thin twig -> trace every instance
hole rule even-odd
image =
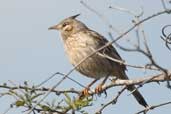
[[[37,88],[41,86],[47,82],[55,76],[57,75],[66,76],[66,74],[59,72],[57,72],[55,73],[43,81],[39,84],[34,87]],[[68,77],[66,78],[72,81],[80,86],[84,88],[86,88],[84,85],[74,79],[70,77]]]
[[[135,65],[131,65],[122,60],[119,60],[109,56],[105,54],[101,54],[99,51],[97,54],[110,60],[118,63],[126,66],[134,68],[143,69],[155,70],[159,71],[159,69],[154,68],[145,66]]]
[[[94,13],[99,17],[101,18],[99,19],[102,19],[105,24],[108,25],[109,28],[113,31],[117,33],[120,33],[117,29],[113,27],[105,17],[106,16],[104,16],[94,9],[88,5],[82,0],[80,2],[80,3],[89,10]]]
[[[109,6],[110,9],[118,10],[119,11],[127,13],[131,15],[132,15],[137,18],[138,17],[140,17],[144,14],[142,6],[141,8],[141,12],[138,14],[134,13],[136,12],[131,11],[128,9],[122,7],[114,6]]]
[[[147,111],[152,110],[156,108],[170,104],[171,104],[171,101],[163,103],[156,105],[150,106],[134,114],[139,114],[144,113],[142,114],[149,112]]]
[[[0,88],[3,88],[11,90],[18,90],[22,89],[25,90],[26,89],[32,91],[47,91],[45,92],[49,91],[49,88],[41,87],[42,88],[37,88],[31,87],[21,86],[21,85],[17,87],[15,86],[1,85],[0,84]],[[54,89],[50,91],[53,92],[57,94],[58,95],[62,94],[63,93],[72,93],[79,94],[79,92],[78,92],[71,88],[72,89],[66,90],[58,90]]]
[[[163,8],[166,10],[167,10],[166,5],[164,0],[161,0]]]
[[[108,106],[112,104],[116,104],[117,101],[119,97],[124,91],[127,87],[125,87],[119,91],[117,95],[118,96],[116,96],[110,101],[101,107],[96,113],[97,114],[102,114],[102,111]]]

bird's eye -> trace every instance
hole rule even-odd
[[[64,22],[62,26],[65,27],[66,25],[70,25],[68,24],[70,23],[66,22],[65,23]]]

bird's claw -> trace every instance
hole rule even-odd
[[[85,88],[82,92],[81,90],[80,98],[84,97],[85,96],[89,96],[90,95],[89,90],[89,88]]]
[[[95,88],[95,93],[99,95],[100,96],[103,92],[105,95],[105,97],[107,97],[107,93],[106,90],[104,90],[102,86],[104,85],[102,84],[101,84]]]
[[[101,94],[103,91],[102,85],[101,84],[95,88],[95,93],[97,94]]]

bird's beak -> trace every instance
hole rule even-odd
[[[49,27],[48,30],[59,30],[60,29],[60,25],[56,25]]]

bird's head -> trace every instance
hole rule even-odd
[[[87,28],[85,24],[84,24],[75,18],[77,17],[81,14],[77,14],[77,15],[72,16],[65,19],[60,22],[60,23],[49,28],[49,30],[59,30],[62,34],[63,35],[68,36],[72,34],[76,33],[83,29]]]

